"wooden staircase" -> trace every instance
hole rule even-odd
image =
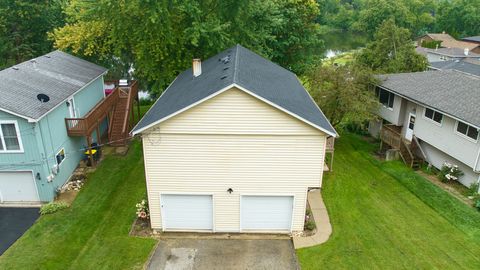
[[[384,125],[381,130],[380,135],[381,142],[387,144],[394,149],[398,150],[401,158],[406,165],[414,169],[418,169],[422,166],[424,161],[426,160],[426,156],[419,144],[418,140],[414,135],[411,142],[408,141],[402,137],[400,133],[401,127],[389,125]]]
[[[423,163],[423,159],[422,159],[418,157],[414,154],[413,143],[409,142],[402,138],[400,148],[399,150],[400,156],[406,165],[414,169],[420,169]]]
[[[128,87],[119,87],[120,93],[120,97],[111,115],[109,126],[109,141],[111,145],[116,146],[120,146],[125,145],[130,137],[129,133],[131,126],[131,112],[133,112],[133,103],[138,95],[137,82],[134,80],[133,84]]]

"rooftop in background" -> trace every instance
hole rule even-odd
[[[437,34],[433,33],[431,34],[427,34],[419,38],[420,41],[425,36],[429,37],[434,40],[441,41],[442,41],[440,46],[446,48],[459,48],[463,49],[467,48],[471,50],[479,46],[480,45],[472,42],[461,41],[457,40],[448,34],[444,33]]]
[[[295,74],[272,62],[239,45],[237,45],[201,62],[202,74],[194,78],[191,68],[180,73],[134,129],[131,133],[136,134],[176,113],[211,97],[223,90],[233,87],[238,87],[261,99],[272,104],[289,113],[294,115],[331,135],[336,135],[335,130],[298,80]]]
[[[388,74],[378,76],[381,80],[380,86],[394,93],[418,103],[459,119],[476,127],[480,127],[480,107],[477,105],[480,104],[480,77],[475,76],[452,70],[442,70],[438,71],[432,71],[408,73]]]
[[[454,60],[444,61],[434,62],[430,63],[431,68],[441,70],[455,70],[467,73],[478,76],[480,76],[480,62],[479,60],[471,59],[465,59],[461,60]]]
[[[66,53],[57,50],[0,71],[0,97],[0,110],[15,114],[33,121],[40,119],[44,115],[63,101],[101,75],[105,73],[107,69]],[[41,102],[37,96],[41,93],[49,97],[49,102]]]
[[[465,50],[460,48],[445,48],[431,49],[422,47],[418,46],[420,47],[416,47],[417,54],[418,53],[424,55],[428,53],[436,54],[441,55],[452,57],[463,58],[480,58],[480,54],[474,53],[470,51],[469,53],[468,51],[468,55],[465,55]]]
[[[469,37],[466,37],[461,39],[461,40],[469,42],[479,43],[480,45],[480,36],[473,36]]]

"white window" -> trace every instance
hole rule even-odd
[[[476,128],[465,123],[458,121],[457,120],[456,131],[457,132],[470,138],[476,141],[478,138],[479,130]]]
[[[429,108],[425,108],[424,116],[429,119],[439,124],[441,124],[443,119],[443,114],[434,110],[433,110]]]
[[[65,158],[65,150],[63,147],[56,155],[56,161],[57,165],[60,165],[63,161]]]
[[[23,152],[23,148],[19,130],[17,122],[13,120],[5,120],[0,122],[0,153],[8,153]]]

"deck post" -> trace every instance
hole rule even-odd
[[[331,155],[330,168],[330,172],[333,172],[333,165],[334,153],[332,150]]]

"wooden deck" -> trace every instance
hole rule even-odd
[[[129,131],[130,113],[133,115],[133,102],[138,99],[138,86],[137,81],[132,81],[127,87],[117,86],[113,92],[102,100],[83,117],[79,118],[65,118],[66,129],[69,136],[81,136],[90,137],[94,130],[98,130],[101,123],[108,117],[109,121],[108,129],[109,141],[115,140],[119,140],[127,136]]]

